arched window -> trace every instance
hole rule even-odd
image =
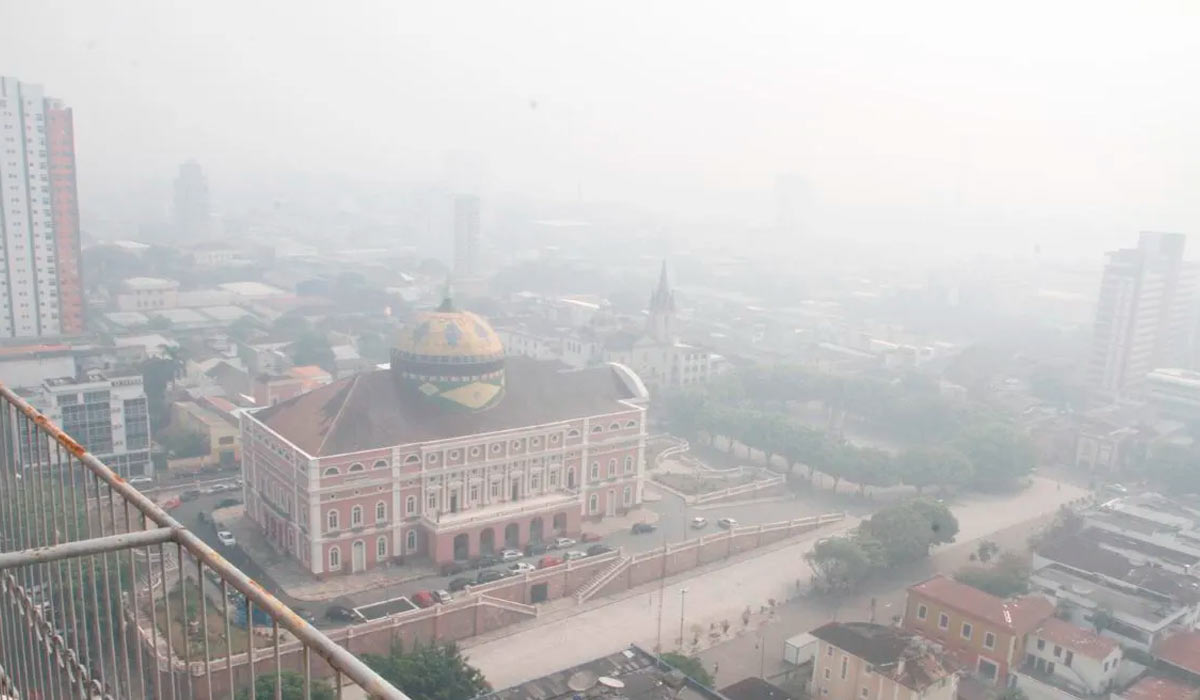
[[[632,490],[630,486],[625,486],[623,493],[623,502],[626,507],[630,506],[632,503]]]
[[[375,518],[377,522],[382,522],[386,520],[386,507],[385,502],[381,501],[377,503],[375,509]]]
[[[637,426],[637,422],[635,420],[631,420],[626,423],[626,428],[634,428]]]
[[[599,425],[597,425],[592,428],[591,432],[594,434],[603,432],[603,427]]]
[[[610,458],[607,468],[607,476],[611,477],[615,475],[617,460],[614,458]]]
[[[406,508],[405,506],[406,515],[416,515],[416,497],[411,495],[406,498]]]
[[[409,530],[407,536],[407,552],[415,552],[417,549],[417,534],[415,530]]]
[[[633,469],[633,460],[632,456],[626,456],[624,460],[624,469],[625,473],[630,473]]]
[[[327,530],[331,531],[335,531],[339,529],[339,512],[336,510],[330,510],[327,514]]]
[[[385,536],[381,536],[377,538],[377,561],[387,557],[388,546],[387,537]]]
[[[616,431],[620,430],[620,424],[615,422],[609,426],[609,430],[612,431]]]
[[[362,525],[363,513],[363,508],[357,505],[352,507],[351,514],[351,526],[354,527]]]
[[[580,432],[576,429],[571,429],[567,434],[568,439],[572,438],[576,438],[580,436]]]
[[[595,514],[599,511],[598,500],[598,495],[593,493],[589,498],[589,513]]]
[[[340,547],[334,546],[329,549],[329,566],[330,570],[340,570],[341,566],[340,555]]]
[[[376,461],[373,466],[374,469],[385,469],[389,467],[388,461],[380,459]]]
[[[339,470],[335,467],[331,467],[324,470],[323,475],[328,477],[329,476],[336,476],[340,474]]]
[[[410,454],[404,460],[405,464],[411,464],[420,462],[420,456],[415,454]]]
[[[591,465],[590,473],[590,477],[594,480],[599,478],[599,462],[594,461]]]
[[[362,472],[364,469],[364,465],[360,463],[354,463],[349,467],[348,471],[349,473]]]

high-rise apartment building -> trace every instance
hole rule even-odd
[[[210,201],[207,181],[203,170],[195,160],[190,160],[180,165],[174,184],[173,211],[175,235],[178,240],[193,243],[207,239],[210,232]]]
[[[459,195],[454,199],[454,276],[460,279],[473,277],[479,274],[478,268],[480,224],[480,199],[473,195]]]
[[[1142,232],[1137,248],[1122,249],[1108,253],[1099,293],[1088,377],[1093,389],[1115,399],[1140,393],[1149,372],[1157,368],[1187,366],[1197,275],[1196,266],[1182,262],[1187,237],[1182,234]]]
[[[45,98],[41,87],[20,82],[14,78],[0,76],[0,246],[0,338],[71,335],[83,332],[83,302],[80,263],[79,220],[76,185],[72,112],[61,101]]]

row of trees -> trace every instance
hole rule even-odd
[[[944,504],[924,499],[917,499],[879,510],[849,535],[823,539],[804,557],[813,570],[814,582],[818,589],[830,592],[843,592],[851,590],[872,573],[916,561],[927,556],[932,546],[953,541],[958,532],[958,521]]]
[[[911,448],[895,456],[879,449],[858,447],[820,431],[797,425],[780,412],[771,412],[726,403],[699,391],[674,393],[666,398],[666,413],[673,430],[686,435],[724,436],[765,453],[769,462],[776,456],[782,457],[792,471],[799,465],[807,466],[809,478],[818,470],[832,477],[835,489],[842,478],[857,484],[862,492],[869,486],[885,487],[901,483],[913,486],[919,491],[931,486],[946,487],[968,485],[991,490],[1009,486],[1028,473],[1033,461],[1033,450],[1027,439],[1007,425],[997,422],[969,424],[950,441]]]

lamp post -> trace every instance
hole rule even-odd
[[[681,606],[680,617],[679,649],[681,653],[683,652],[684,642],[684,627],[685,607],[686,595],[688,591],[688,587],[683,587],[680,591]]]

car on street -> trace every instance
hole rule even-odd
[[[451,579],[447,585],[448,590],[452,592],[457,592],[463,590],[473,582],[468,578],[462,577]]]
[[[514,575],[531,571],[535,571],[536,567],[528,562],[516,562],[509,565],[507,569],[510,573],[510,575]]]
[[[432,606],[435,602],[433,594],[429,591],[419,591],[413,595],[411,599],[414,604],[421,608],[427,608]]]
[[[650,523],[638,522],[640,523],[634,523],[630,530],[634,534],[644,534],[653,532],[656,530],[656,526]]]
[[[544,569],[559,565],[563,563],[564,559],[560,557],[550,555],[546,555],[540,558],[537,564],[537,569]]]
[[[540,543],[531,543],[526,545],[524,549],[525,556],[537,556],[546,553],[549,548],[547,544],[538,542]]]
[[[199,490],[192,489],[183,491],[179,495],[179,497],[182,502],[190,502],[195,500],[201,495]]]
[[[225,530],[217,531],[217,540],[223,545],[229,547],[236,545],[236,539],[230,531]]]
[[[553,547],[555,549],[565,549],[576,544],[576,540],[568,537],[559,537],[554,540]]]
[[[580,535],[580,540],[585,543],[593,542],[597,542],[601,540],[602,536],[598,534],[589,532],[585,532]]]
[[[513,549],[506,549],[500,552],[500,558],[501,562],[506,562],[520,559],[523,555],[520,551]]]
[[[502,579],[507,575],[505,573],[495,569],[487,569],[479,572],[476,578],[476,583],[481,584],[488,583]]]
[[[338,605],[333,605],[328,608],[325,615],[327,619],[336,622],[344,622],[355,623],[363,621],[361,615],[355,611],[346,607]]]
[[[134,477],[128,480],[130,484],[135,485],[146,485],[153,484],[154,480],[152,477],[146,476],[137,476],[139,477]]]
[[[485,555],[469,562],[470,569],[483,569],[501,563],[498,557],[489,555]]]
[[[461,573],[465,570],[465,564],[458,562],[449,562],[441,566],[441,576],[452,576]]]
[[[701,529],[705,528],[708,524],[708,520],[706,518],[697,516],[692,518],[690,522],[690,527],[694,529]]]
[[[718,526],[725,529],[731,529],[738,526],[738,521],[733,518],[726,517],[724,518],[720,518],[717,522]]]
[[[437,603],[444,604],[451,602],[453,598],[452,594],[447,589],[438,589],[433,592],[433,596]]]
[[[563,554],[563,559],[568,560],[581,559],[586,557],[588,555],[584,552],[579,550],[569,550]]]
[[[613,551],[611,547],[601,544],[595,544],[586,549],[586,556],[594,556]]]
[[[311,625],[317,625],[317,620],[311,611],[306,608],[300,607],[293,607],[292,610],[299,616]]]

